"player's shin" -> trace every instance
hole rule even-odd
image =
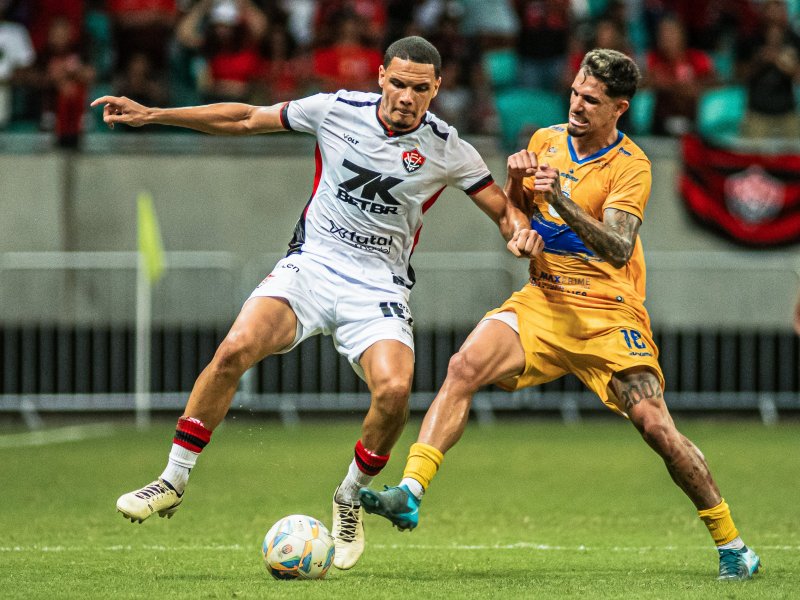
[[[180,494],[184,492],[191,470],[194,466],[200,453],[210,440],[213,431],[206,428],[202,421],[194,418],[181,417],[178,421],[167,465],[160,478],[167,482]]]

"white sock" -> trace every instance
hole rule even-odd
[[[406,477],[401,480],[400,485],[405,485],[414,496],[420,501],[425,491],[421,483],[415,479]]]
[[[167,465],[160,477],[171,484],[178,494],[182,495],[187,484],[190,472],[196,463],[199,453],[195,453],[180,445],[173,443]]]
[[[360,488],[368,486],[373,479],[373,477],[362,472],[358,467],[354,458],[349,467],[348,472],[344,479],[340,485],[336,494],[336,499],[345,502],[354,502],[359,503],[358,496],[358,492]]]
[[[721,550],[728,549],[736,549],[738,550],[744,548],[745,545],[741,537],[737,537],[729,543],[717,546],[717,549]]]

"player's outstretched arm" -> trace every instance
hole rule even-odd
[[[283,104],[278,104],[268,107],[262,107],[238,103],[222,103],[180,108],[161,108],[147,107],[126,97],[102,96],[91,103],[92,108],[103,104],[103,120],[111,129],[117,124],[139,127],[150,124],[156,124],[188,128],[206,133],[220,135],[243,135],[284,131],[280,115]]]
[[[538,254],[543,250],[544,244],[538,233],[529,229],[529,223],[523,212],[516,207],[509,199],[505,192],[495,183],[475,194],[471,195],[472,200],[496,223],[507,244],[509,251],[516,256],[529,258]]]
[[[621,268],[626,265],[633,253],[641,221],[637,216],[618,209],[608,208],[604,211],[602,222],[590,215],[561,192],[558,170],[544,163],[538,167],[534,176],[534,189],[545,193],[548,201],[561,217],[589,248],[616,268]]]

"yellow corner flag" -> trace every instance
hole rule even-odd
[[[157,218],[154,209],[152,195],[148,192],[140,192],[137,199],[138,209],[138,250],[142,255],[148,279],[152,282],[157,282],[165,271],[164,250]]]

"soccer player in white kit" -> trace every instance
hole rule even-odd
[[[365,548],[359,493],[384,466],[405,424],[413,375],[414,347],[408,298],[415,279],[409,260],[419,237],[423,216],[448,184],[463,190],[497,225],[513,255],[529,257],[542,251],[543,241],[495,182],[475,148],[460,139],[456,130],[426,111],[439,88],[441,59],[437,50],[423,38],[408,36],[390,45],[377,75],[382,94],[346,91],[317,95],[268,107],[231,103],[172,109],[147,108],[127,98],[104,96],[91,103],[104,106],[104,122],[137,127],[148,124],[181,126],[213,134],[244,135],[292,130],[317,137],[315,185],[289,244],[289,253],[253,291],[211,361],[197,379],[175,433],[166,469],[153,483],[119,497],[117,508],[125,517],[141,522],[154,513],[170,518],[180,505],[191,468],[228,410],[243,372],[267,356],[289,351],[306,338],[321,333],[331,336],[336,347],[369,386],[371,401],[349,470],[333,496],[334,565],[341,569],[353,567]]]

